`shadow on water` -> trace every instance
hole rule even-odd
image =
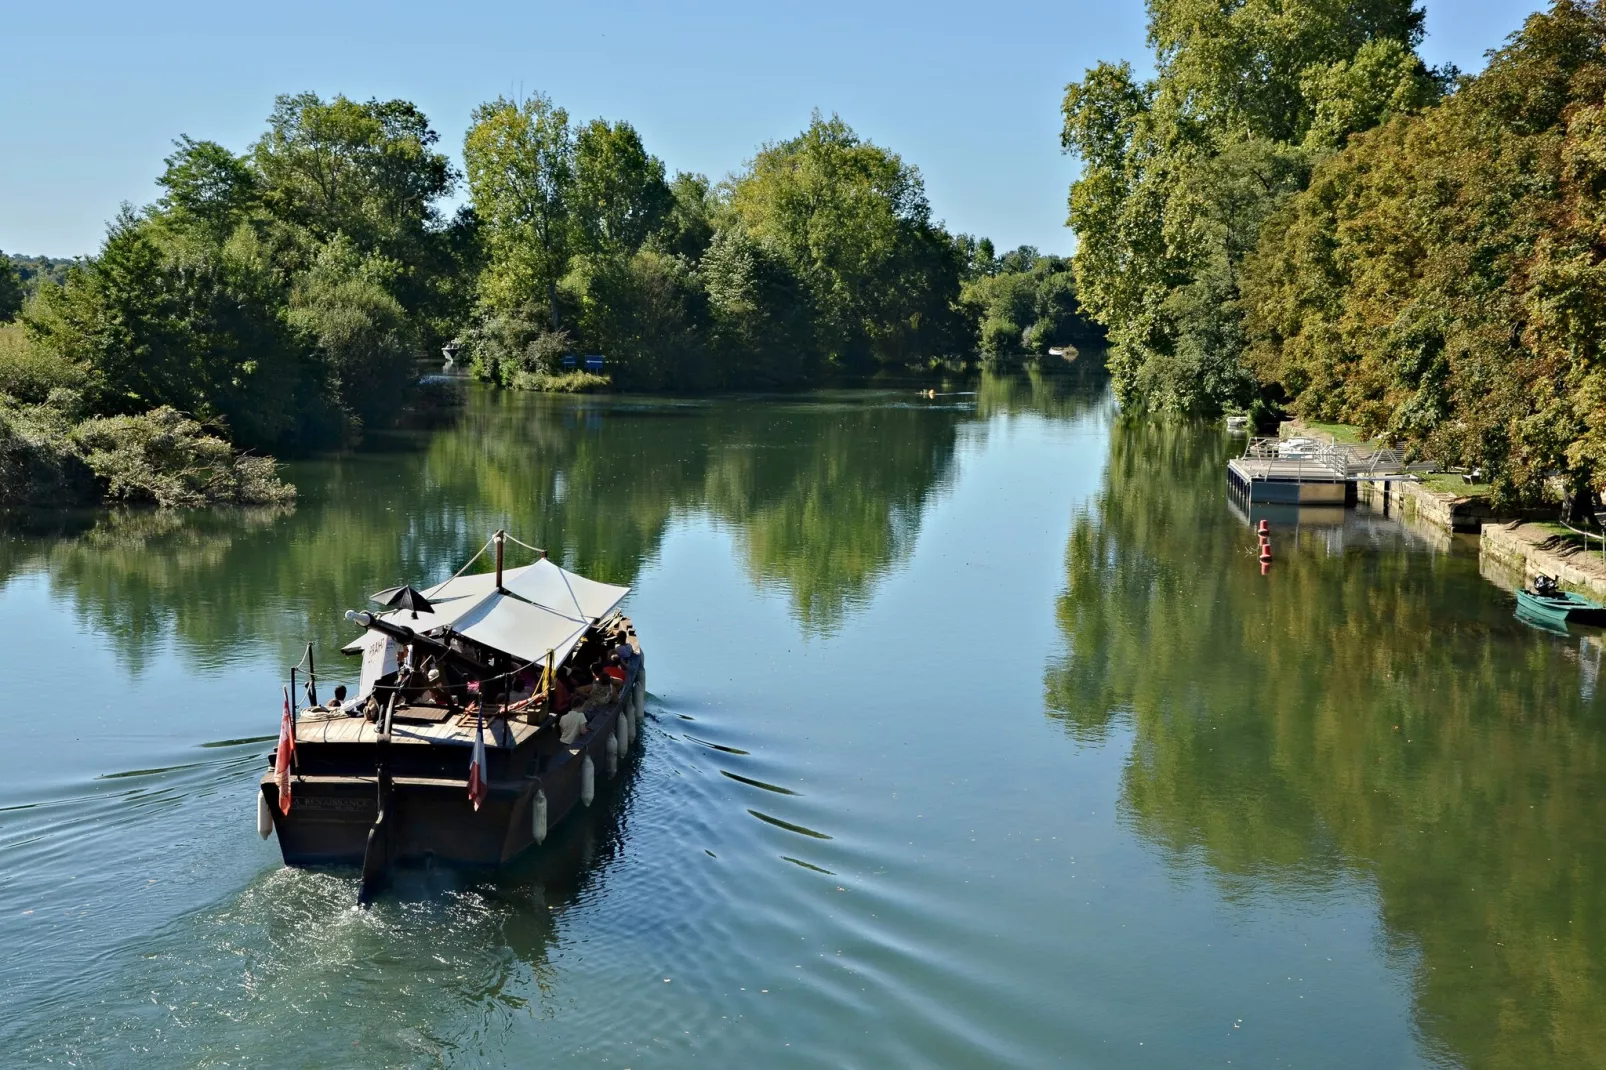
[[[1182,872],[1204,865],[1226,891],[1261,888],[1299,897],[1354,879],[1375,886],[1391,956],[1413,975],[1416,1018],[1431,1052],[1473,1066],[1606,1066],[1606,793],[1606,707],[1598,690],[1601,644],[1530,629],[1513,617],[1509,596],[1485,582],[1466,559],[1431,551],[1409,539],[1294,543],[1286,527],[1273,526],[1279,557],[1268,576],[1258,574],[1248,530],[1227,508],[1222,473],[1231,442],[1209,428],[1117,421],[1102,490],[1073,520],[1057,614],[1065,652],[1047,666],[1044,691],[1050,715],[1077,739],[1099,743],[1121,728],[1134,736],[1119,788],[1122,819]]]

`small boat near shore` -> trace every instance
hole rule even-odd
[[[315,675],[308,683],[308,706],[294,708],[295,669],[286,696],[279,746],[258,788],[258,831],[264,838],[276,833],[284,862],[290,866],[361,865],[360,902],[371,900],[393,865],[429,861],[469,868],[498,868],[541,842],[576,807],[592,804],[599,780],[617,775],[643,725],[645,692],[644,657],[632,623],[618,608],[630,588],[596,582],[555,565],[540,550],[534,564],[504,569],[505,542],[525,546],[500,531],[454,577],[419,592],[404,586],[373,597],[393,607],[383,612],[350,611],[345,616],[365,632],[342,650],[362,658],[361,682],[350,702],[318,704]],[[494,571],[467,575],[467,569],[489,549],[494,553]]]
[[[1538,576],[1531,587],[1520,588],[1516,594],[1519,613],[1535,619],[1557,623],[1606,624],[1606,605],[1560,589],[1552,577]]]

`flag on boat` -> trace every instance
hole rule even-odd
[[[483,704],[477,706],[476,732],[468,778],[468,796],[476,812],[488,794],[488,786],[486,780],[486,758],[483,740]]]
[[[288,814],[291,807],[291,793],[290,772],[295,746],[289,690],[285,686],[284,693],[284,704],[275,765],[275,780],[278,789],[279,805],[282,814]]]

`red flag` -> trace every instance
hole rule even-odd
[[[282,814],[288,814],[291,807],[291,793],[290,770],[295,747],[290,698],[287,686],[284,690],[284,705],[275,765],[275,779],[278,789],[280,810]]]
[[[476,732],[468,778],[468,796],[476,812],[488,794],[488,786],[486,780],[486,759],[483,738],[483,705],[477,707],[477,719]]]

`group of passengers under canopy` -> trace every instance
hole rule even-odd
[[[380,693],[394,693],[400,706],[436,706],[450,712],[474,713],[483,703],[485,714],[530,714],[544,710],[554,716],[561,743],[572,744],[588,731],[594,714],[618,701],[639,655],[630,640],[632,630],[626,621],[617,621],[611,629],[589,630],[562,666],[558,667],[549,693],[541,684],[544,668],[533,663],[483,683],[462,673],[458,665],[446,663],[431,654],[416,666],[412,665],[412,650],[402,647],[397,671],[382,678],[365,705],[345,705],[345,687],[339,687],[327,709],[377,722],[383,715]]]

